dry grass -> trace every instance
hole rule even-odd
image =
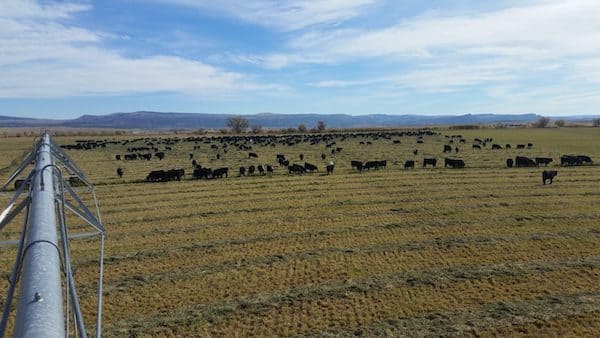
[[[418,147],[414,138],[400,138],[402,145],[379,139],[368,145],[358,145],[359,138],[336,143],[345,149],[333,159],[337,165],[333,176],[318,174],[291,176],[278,167],[273,177],[236,177],[238,165],[274,163],[275,153],[283,153],[300,163],[299,152],[322,169],[320,154],[331,151],[322,144],[253,148],[260,160],[247,160],[247,152],[230,150],[222,161],[214,159],[215,152],[204,145],[194,155],[202,164],[213,167],[229,166],[235,176],[225,180],[167,182],[154,184],[141,182],[149,170],[179,167],[191,170],[188,154],[193,144],[180,144],[162,161],[115,162],[113,155],[125,153],[120,145],[89,151],[70,151],[70,155],[95,183],[107,231],[105,285],[104,329],[106,336],[233,336],[237,335],[290,336],[476,335],[481,336],[598,336],[600,309],[600,189],[600,165],[560,169],[554,185],[541,185],[541,168],[506,169],[504,159],[518,155],[558,157],[566,153],[586,154],[600,162],[600,129],[565,128],[548,130],[519,129],[447,131],[443,134],[461,134],[468,139],[491,137],[499,144],[535,143],[533,150],[472,150],[469,142],[454,156],[466,160],[466,170],[416,168],[407,172],[393,162],[433,155],[441,159],[445,137],[429,137]],[[93,314],[97,242],[90,239],[71,242],[84,312]],[[6,167],[31,145],[31,138],[3,139],[0,167]],[[359,173],[350,169],[349,159],[388,159],[389,167],[384,170]],[[4,274],[10,272],[14,249],[2,248],[0,263]],[[16,225],[1,232],[2,238],[16,238]],[[115,178],[116,166],[125,167],[125,178]],[[71,143],[74,138],[58,138],[61,143]],[[418,157],[411,154],[413,148],[421,149]],[[0,288],[6,290],[5,279]]]

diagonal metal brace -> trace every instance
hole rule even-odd
[[[26,206],[30,204],[31,200],[29,196],[23,200],[17,207],[12,210],[14,203],[9,205],[8,208],[5,209],[0,216],[0,230],[2,230],[15,216],[19,214],[22,209]]]

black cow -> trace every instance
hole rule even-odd
[[[323,152],[321,155],[321,159],[324,160],[326,159],[326,156]]]
[[[379,168],[379,161],[367,161],[369,162],[365,162],[363,166],[364,169],[369,170],[373,168],[374,169],[378,170]]]
[[[481,149],[481,146],[477,144],[473,144],[472,147],[474,149]]]
[[[444,151],[444,153],[448,152],[452,152],[452,147],[449,145],[444,145],[443,153]]]
[[[266,168],[267,173],[268,173],[272,174],[274,171],[273,167],[271,165],[267,165]]]
[[[576,156],[581,162],[586,163],[592,164],[593,163],[592,159],[588,156],[584,155],[579,155],[577,156]]]
[[[211,177],[212,175],[212,171],[210,168],[206,168],[199,167],[195,169],[194,170],[193,175],[193,179],[198,179],[203,178],[207,179]]]
[[[121,178],[122,178],[124,172],[122,168],[118,167],[120,168],[117,168],[116,172],[120,179]]]
[[[147,160],[151,160],[152,154],[150,153],[146,153],[148,154],[142,154],[140,157],[143,159]]]
[[[193,159],[194,155],[193,153],[189,153],[189,159]]]
[[[465,164],[463,160],[459,159],[450,159],[446,158],[445,161],[445,167],[450,167],[455,169],[460,168],[464,168],[465,166]]]
[[[414,160],[408,160],[406,161],[405,161],[404,165],[404,169],[414,168],[415,164]]]
[[[125,160],[136,160],[137,158],[137,154],[125,154],[124,157]]]
[[[239,168],[239,176],[245,176],[246,168],[242,166],[242,167]]]
[[[517,149],[525,149],[525,145],[523,144],[517,144]]]
[[[264,175],[265,170],[263,166],[264,165],[259,165],[258,164],[257,169],[260,175]]]
[[[544,170],[542,174],[543,183],[544,185],[546,184],[546,180],[550,180],[550,184],[552,184],[553,180],[553,178],[557,176],[558,175],[558,171],[555,170],[551,171]]]
[[[498,144],[493,144],[492,146],[492,150],[502,149],[502,147]]]
[[[413,151],[413,155],[418,155],[418,149],[414,149]]]
[[[352,168],[356,168],[357,170],[362,171],[363,169],[363,163],[361,161],[351,160],[351,166]]]
[[[251,158],[258,158],[258,155],[256,153],[250,152],[249,151],[248,157]]]
[[[383,160],[381,161],[377,161],[378,163],[378,167],[386,168],[387,164],[387,160]]]
[[[317,166],[314,165],[307,162],[305,162],[304,167],[306,172],[311,172],[318,171],[318,170]]]
[[[511,149],[511,145],[509,144],[505,144],[505,148],[507,149]]]
[[[253,165],[252,165],[248,167],[248,175],[253,175],[256,169],[257,168]]]
[[[117,160],[121,160],[121,155],[115,155],[115,159]]]
[[[334,169],[334,164],[329,164],[326,166],[327,174],[329,175],[333,173]]]
[[[199,164],[198,163],[195,159],[193,160],[192,161],[192,166],[195,167]]]
[[[506,160],[506,164],[508,168],[512,168],[514,163],[513,159],[510,158]]]
[[[539,164],[544,164],[546,167],[549,163],[553,162],[553,159],[551,158],[536,157],[535,160],[537,166],[541,165]]]
[[[437,159],[435,158],[424,158],[423,161],[423,168],[424,168],[428,165],[430,165],[434,167],[435,168],[437,163]]]
[[[221,159],[221,155],[220,154],[216,154],[216,159],[219,160]]]
[[[168,171],[169,179],[172,179],[179,180],[186,175],[184,169],[172,169]]]
[[[153,155],[156,157],[160,160],[164,159],[165,155],[164,152],[157,152]]]
[[[528,143],[527,146],[528,149],[530,149],[534,146],[533,145],[532,143]]]
[[[298,173],[302,174],[306,172],[305,167],[302,166],[298,164],[291,164],[293,165],[288,166],[288,173],[290,174],[294,173]]]
[[[154,170],[156,171],[152,171],[147,175],[146,180],[150,182],[162,182],[170,180],[169,179],[169,173],[163,170]]]
[[[301,161],[304,160],[304,154],[300,153],[302,154],[299,154],[299,157]]]
[[[526,157],[517,156],[515,160],[515,166],[518,167],[534,167],[538,165],[532,160]]]
[[[212,177],[215,178],[222,178],[223,176],[224,175],[227,179],[228,177],[228,167],[223,167],[221,168],[215,169],[212,173]]]

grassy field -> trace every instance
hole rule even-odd
[[[115,145],[88,151],[69,150],[69,154],[95,185],[107,234],[105,271],[104,336],[466,336],[600,336],[600,167],[596,165],[564,168],[557,165],[561,154],[585,154],[600,163],[600,128],[542,129],[439,130],[443,135],[425,137],[425,144],[416,144],[416,137],[393,137],[402,144],[394,144],[392,140],[352,139],[336,142],[344,150],[332,157],[325,144],[268,147],[254,146],[259,159],[248,159],[248,152],[231,149],[217,161],[216,152],[204,144],[194,152],[192,143],[176,144],[163,161],[115,161],[115,154],[124,154],[126,146]],[[72,255],[84,313],[94,314],[98,242],[94,239],[72,240]],[[294,162],[303,163],[297,156],[303,152],[306,161],[319,166],[319,174],[291,175],[277,165],[272,176],[236,177],[240,165],[275,164],[276,153],[283,153]],[[541,168],[505,168],[505,160],[519,155],[552,157],[559,174],[552,185],[541,185]],[[16,159],[31,148],[32,138],[0,138],[0,178],[7,178]],[[204,167],[230,167],[229,179],[189,180],[191,151]],[[445,135],[461,134],[468,141],[448,157],[464,159],[466,169],[443,169]],[[186,168],[186,180],[160,183],[143,182],[150,169]],[[350,160],[388,160],[387,169],[358,172],[350,168]],[[472,140],[491,137],[498,145],[512,144],[511,150],[471,149]],[[15,248],[1,247],[0,268],[4,276],[11,273]],[[443,162],[436,169],[421,168],[422,157],[436,157]],[[0,232],[1,240],[17,238],[18,222]],[[331,160],[336,163],[334,175],[324,175],[324,165]],[[411,158],[418,162],[415,170],[403,170],[402,164]],[[517,143],[533,143],[533,149],[514,149]],[[56,138],[59,144],[72,144],[76,138]],[[114,174],[117,166],[126,170],[123,179]],[[9,288],[6,278],[0,279],[0,292]],[[72,232],[82,227],[72,216]],[[87,316],[88,329],[93,329],[93,317]]]

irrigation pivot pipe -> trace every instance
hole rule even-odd
[[[54,164],[49,136],[46,132],[42,137],[35,158],[35,172],[32,178],[30,217],[29,227],[23,252],[23,259],[19,301],[16,315],[15,332],[15,337],[65,337],[65,331],[61,277],[61,259],[57,232],[55,198],[55,177],[52,170],[42,170],[47,166]]]

